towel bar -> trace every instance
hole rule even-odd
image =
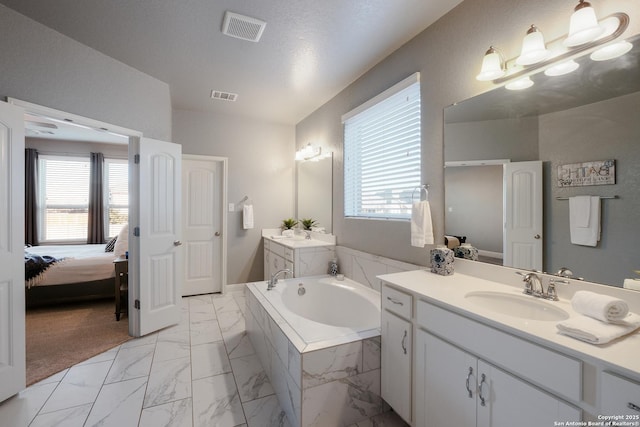
[[[425,193],[425,200],[428,200],[429,196],[428,192],[429,184],[424,184],[419,187],[415,187],[412,193],[412,202],[415,198],[415,192],[418,191],[420,192],[419,196],[421,196],[423,190]]]

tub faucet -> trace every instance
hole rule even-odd
[[[271,276],[271,278],[267,283],[267,290],[269,290],[273,289],[276,285],[278,281],[278,276],[281,274],[285,274],[289,273],[293,278],[293,272],[289,269],[283,269],[278,271]]]

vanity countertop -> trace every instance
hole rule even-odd
[[[308,248],[314,247],[335,246],[336,242],[334,236],[330,234],[311,232],[311,239],[306,239],[304,234],[297,234],[293,237],[283,237],[279,229],[264,229],[262,232],[262,237],[291,249]]]
[[[457,272],[450,276],[443,276],[432,273],[428,270],[416,270],[377,276],[381,280],[413,294],[420,299],[474,320],[582,360],[614,369],[623,374],[640,380],[640,330],[604,345],[594,345],[557,333],[556,321],[538,321],[509,316],[478,305],[464,296],[468,293],[475,291],[489,291],[523,295],[519,280],[513,286],[488,280]],[[566,311],[571,317],[579,315],[572,309],[570,299],[563,299],[561,294],[561,300],[548,302]],[[635,301],[636,295],[629,294]],[[636,305],[629,304],[631,309]]]

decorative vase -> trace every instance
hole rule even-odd
[[[332,259],[329,263],[329,267],[328,272],[331,276],[335,276],[334,277],[338,275],[338,266],[337,261],[336,259]]]
[[[445,276],[452,275],[454,272],[454,252],[450,249],[444,246],[439,246],[430,251],[431,259],[431,272]]]
[[[478,259],[478,249],[469,244],[466,243],[459,246],[454,249],[454,253],[455,257],[460,258],[477,261]]]

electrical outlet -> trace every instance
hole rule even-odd
[[[229,203],[228,207],[228,211],[230,212],[234,212],[235,210],[235,204],[231,203]]]

